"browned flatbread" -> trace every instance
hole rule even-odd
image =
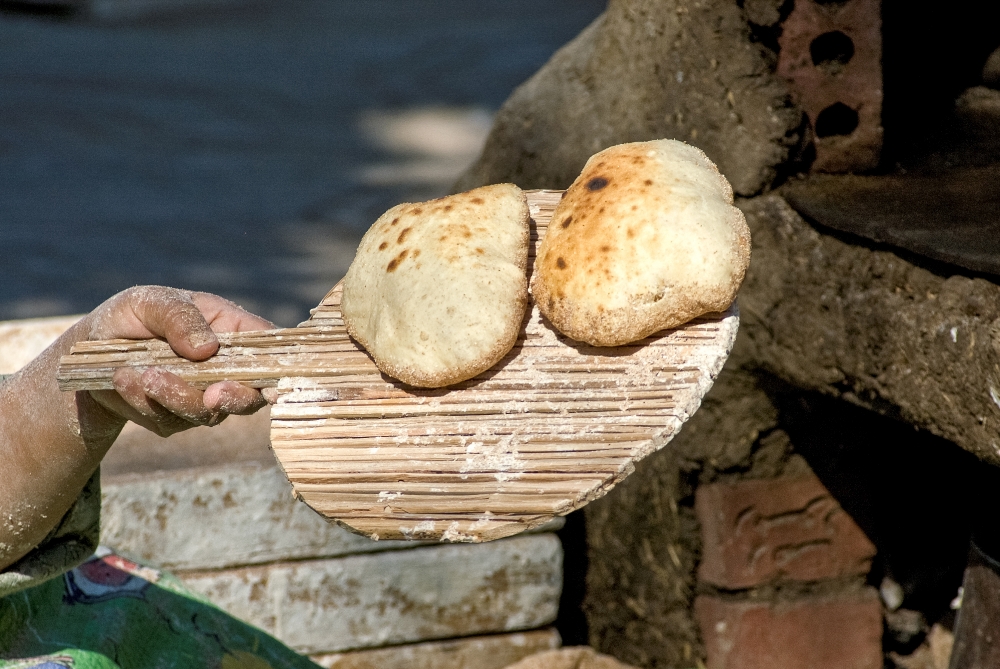
[[[466,380],[495,365],[514,345],[527,305],[528,210],[525,193],[512,184],[498,184],[423,203],[397,205],[377,220],[365,235],[343,283],[342,312],[347,331],[370,353],[381,371],[408,384],[421,387],[440,387]]]
[[[662,329],[674,327],[706,313],[725,310],[734,299],[750,260],[750,234],[742,212],[734,206],[731,186],[701,150],[673,139],[617,145],[592,156],[559,205],[537,254],[531,290],[542,313],[565,335],[598,346],[614,346],[636,341]]]

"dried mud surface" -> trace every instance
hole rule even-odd
[[[963,275],[959,269],[936,265],[857,239],[819,230],[804,220],[779,196],[768,196],[741,203],[753,235],[752,263],[740,295],[742,351],[754,365],[798,387],[834,396],[906,422],[952,441],[987,462],[1000,465],[1000,287],[984,279]]]
[[[799,144],[802,113],[789,102],[787,86],[772,74],[774,53],[751,38],[751,29],[740,7],[730,0],[611,0],[606,12],[559,52],[535,75],[516,90],[500,110],[480,160],[459,180],[456,190],[509,180],[524,188],[565,188],[573,181],[590,155],[613,144],[666,137],[684,140],[704,150],[741,195],[753,195],[770,185],[777,175],[777,167],[789,159],[790,148]]]
[[[682,667],[704,657],[697,626],[689,612],[696,590],[695,571],[699,558],[699,531],[692,509],[693,490],[699,483],[733,478],[766,477],[808,471],[812,465],[846,506],[859,501],[856,481],[844,482],[827,472],[839,455],[798,449],[802,426],[786,425],[785,405],[805,391],[846,401],[925,431],[909,451],[900,444],[866,457],[885,460],[880,471],[909,471],[910,462],[889,463],[892,457],[932,458],[920,445],[929,433],[942,437],[990,463],[1000,463],[1000,370],[996,340],[1000,329],[1000,286],[949,266],[932,264],[863,240],[820,229],[803,219],[778,195],[769,195],[740,202],[754,236],[751,265],[739,298],[741,329],[731,358],[701,407],[667,449],[648,457],[630,478],[586,509],[588,553],[587,593],[584,603],[592,646],[640,667]],[[879,546],[886,568],[899,570],[897,536],[883,536],[863,513],[857,517]],[[961,538],[947,537],[957,548],[959,574],[965,545]],[[929,586],[915,581],[911,588],[926,598]]]

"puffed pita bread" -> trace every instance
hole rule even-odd
[[[706,313],[724,310],[731,304],[744,277],[750,255],[750,233],[742,212],[734,206],[731,186],[701,150],[673,139],[617,145],[593,155],[559,204],[537,254],[532,281],[532,294],[542,313],[565,335],[598,346],[614,346],[636,341],[662,329],[674,327]]]
[[[343,283],[342,312],[347,330],[372,356],[382,372],[417,387],[440,387],[471,378],[495,365],[515,344],[527,303],[527,258],[529,239],[529,214],[525,194],[513,184],[498,184],[423,203],[397,205],[380,217],[364,236]]]

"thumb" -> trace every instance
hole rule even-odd
[[[155,336],[161,337],[167,341],[176,354],[193,361],[205,360],[215,354],[219,346],[217,337],[187,291],[157,286],[135,289],[130,298],[129,303],[136,318]]]

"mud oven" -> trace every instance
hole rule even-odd
[[[744,0],[739,4],[752,41],[773,57],[768,67],[788,85],[792,102],[803,113],[803,125],[771,184],[740,201],[755,237],[751,270],[740,296],[741,335],[731,360],[700,412],[666,451],[651,458],[621,488],[587,509],[577,555],[587,554],[586,565],[567,550],[567,587],[579,589],[591,644],[641,666],[786,667],[933,669],[1000,666],[1000,340],[1000,26],[987,3],[965,2],[933,6],[889,0]],[[696,12],[699,3],[676,3],[678,12]],[[677,136],[697,144],[701,135],[686,130]]]

